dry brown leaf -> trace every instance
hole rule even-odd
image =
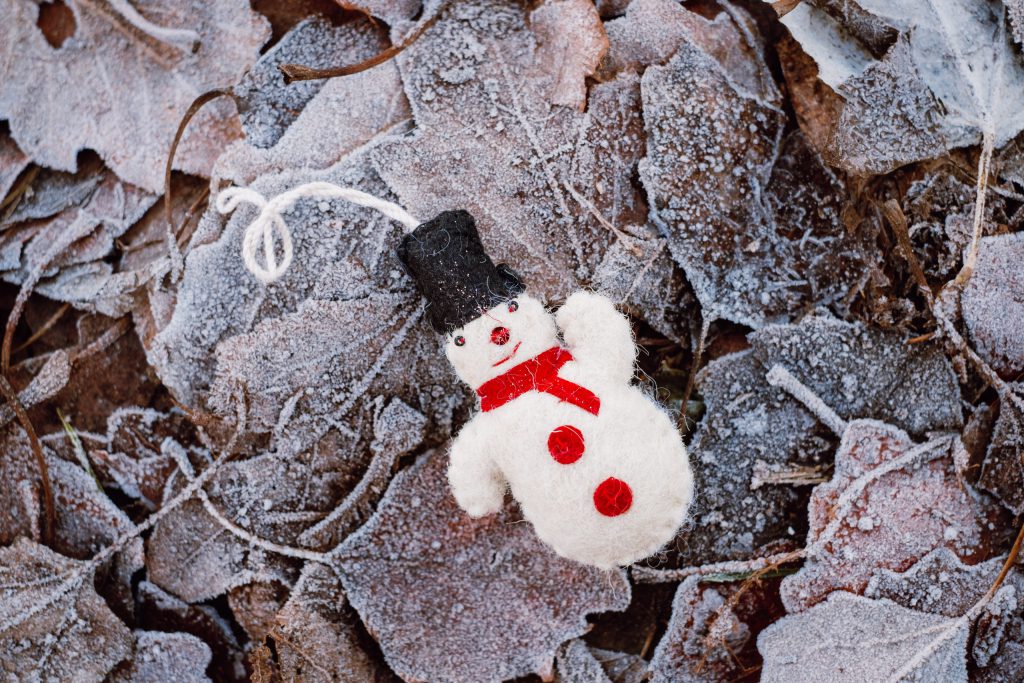
[[[228,590],[227,599],[233,616],[249,637],[249,642],[262,642],[276,624],[275,617],[279,613],[288,597],[289,587],[277,582],[254,582]]]
[[[529,17],[529,23],[538,40],[538,59],[544,69],[548,71],[552,83],[549,98],[552,104],[574,107],[582,111],[586,105],[587,93],[585,78],[592,76],[608,48],[608,40],[594,4],[588,0],[549,0],[532,11]]]
[[[629,601],[629,585],[621,571],[603,572],[561,559],[539,541],[527,524],[519,523],[508,510],[492,517],[473,520],[458,508],[448,489],[443,455],[429,451],[412,467],[397,474],[372,520],[345,540],[336,553],[341,578],[349,599],[372,635],[377,639],[389,665],[401,678],[417,680],[500,680],[532,673],[551,675],[555,653],[561,643],[586,631],[586,614],[625,608]]]
[[[760,657],[756,648],[757,634],[783,612],[777,593],[778,581],[760,581],[748,587],[741,581],[721,583],[701,583],[704,577],[692,576],[679,585],[673,602],[672,617],[651,661],[651,683],[691,683],[740,679],[760,666]]]
[[[278,657],[280,670],[284,680],[305,681],[311,683],[331,683],[335,681],[380,681],[386,679],[386,668],[366,652],[356,630],[357,618],[347,603],[340,583],[333,570],[324,565],[310,563],[304,571],[289,600],[277,617],[277,624],[271,634]]]
[[[13,74],[0,95],[0,117],[10,120],[11,135],[22,150],[38,163],[58,170],[75,171],[77,153],[84,148],[94,149],[122,179],[151,192],[161,191],[164,161],[179,121],[194,98],[207,91],[229,86],[254,62],[259,48],[270,35],[267,22],[251,10],[248,2],[233,0],[201,5],[187,4],[163,7],[151,3],[139,5],[134,23],[105,2],[72,2],[73,32],[56,50],[37,25],[40,5],[12,0],[3,0],[0,11],[5,17],[5,39],[0,42],[0,64],[4,73]],[[206,176],[227,141],[239,135],[238,124],[230,106],[223,102],[203,110],[191,126],[177,155],[175,168]],[[192,52],[193,44],[183,33],[192,33],[200,49]],[[172,30],[179,37],[166,38]]]

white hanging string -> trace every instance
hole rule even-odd
[[[293,257],[293,246],[290,231],[282,215],[286,211],[299,200],[305,198],[342,199],[363,207],[371,208],[400,223],[410,232],[421,223],[400,206],[355,189],[341,187],[325,182],[312,182],[295,187],[269,200],[259,193],[249,188],[231,187],[221,191],[217,196],[216,205],[219,212],[229,214],[242,202],[251,204],[260,209],[260,214],[247,228],[243,237],[242,254],[247,269],[263,282],[267,284],[274,282],[288,269]],[[281,260],[279,264],[274,248],[275,234],[281,243]],[[261,242],[266,264],[261,264],[257,257]]]

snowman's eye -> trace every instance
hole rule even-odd
[[[460,335],[461,336],[456,336],[453,341],[455,345],[460,347],[465,345],[465,339],[464,337]]]
[[[519,305],[517,301],[513,300],[508,305],[508,312],[513,313],[517,311],[519,307]]]

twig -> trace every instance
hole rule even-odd
[[[604,227],[611,231],[625,247],[637,257],[642,256],[642,251],[633,238],[617,227],[602,215],[595,205],[577,191],[575,187],[567,181],[563,181],[563,185],[569,193],[571,197],[585,209]]]
[[[780,565],[799,560],[804,556],[804,549],[783,553],[779,553],[764,557],[745,560],[729,561],[679,569],[663,570],[634,564],[631,568],[631,575],[635,582],[648,584],[657,583],[679,582],[689,577],[713,574],[739,574],[759,571],[765,569],[774,569]]]
[[[56,520],[53,496],[48,467],[40,441],[26,411],[17,394],[4,374],[0,374],[0,390],[11,407],[29,438],[30,444],[38,466],[43,494],[45,517],[41,535],[44,545],[52,546],[54,539]]]
[[[701,318],[701,329],[684,390],[683,394],[678,427],[683,430],[687,429],[686,423],[687,409],[689,400],[695,385],[696,376],[699,371],[710,326],[711,321],[706,316],[702,308],[700,312]]]
[[[406,38],[399,44],[390,47],[372,57],[352,65],[319,69],[293,63],[282,64],[278,68],[283,73],[286,85],[296,81],[303,81],[339,77],[359,73],[390,60],[399,54],[421,37],[423,33],[436,23],[449,2],[444,2],[431,17],[424,21]]]
[[[842,436],[847,427],[847,423],[818,397],[812,390],[802,383],[783,366],[776,363],[765,376],[769,384],[781,388],[799,401],[838,436]]]
[[[918,287],[930,304],[933,299],[933,295],[923,270],[917,258],[910,240],[906,217],[899,205],[895,200],[890,199],[881,206],[882,212],[892,227],[900,249],[909,266]]]
[[[972,240],[964,263],[954,282],[959,288],[963,287],[972,275],[975,267],[983,228],[989,170],[995,139],[995,135],[990,123],[983,130],[983,143],[978,165],[975,207],[973,222]]]
[[[1020,554],[1022,546],[1024,543],[1024,524],[1022,524],[1006,559],[999,573],[983,599],[987,602],[993,598],[1015,564]]]
[[[43,325],[24,342],[12,350],[12,353],[16,354],[28,347],[49,331],[64,314],[70,309],[70,303],[64,303],[50,318],[45,321]]]

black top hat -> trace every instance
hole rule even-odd
[[[524,285],[514,271],[502,263],[496,266],[484,250],[472,216],[466,210],[444,211],[431,220],[422,224],[403,238],[398,248],[398,256],[428,301],[427,316],[434,329],[442,334],[462,326],[478,317],[485,311],[513,297],[524,289]]]

